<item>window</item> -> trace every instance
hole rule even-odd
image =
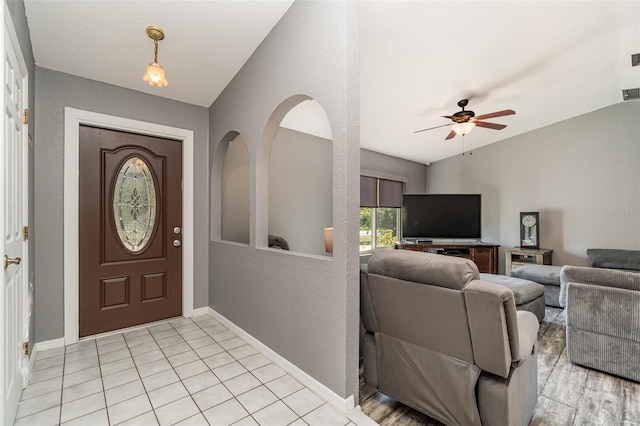
[[[368,252],[380,247],[391,246],[399,239],[399,231],[400,209],[402,201],[403,183],[404,182],[367,176],[361,176],[360,242],[360,252]]]
[[[364,207],[360,209],[360,251],[369,251],[379,247],[392,246],[398,239],[398,230],[399,208],[374,208]],[[372,235],[376,235],[375,241],[373,241]]]

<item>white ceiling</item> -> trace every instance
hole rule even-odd
[[[294,0],[230,1],[169,1],[109,0],[105,1],[79,0],[62,1],[54,0],[24,0],[35,60],[38,66],[196,105],[209,107],[292,4]],[[144,31],[148,25],[159,26],[165,31],[165,39],[159,42],[158,61],[165,70],[169,86],[163,88],[151,87],[141,79],[148,64],[153,62],[154,44]]]
[[[514,108],[516,115],[487,120],[509,126],[501,132],[477,127],[464,140],[475,148],[623,101],[621,90],[640,87],[640,67],[631,67],[630,54],[640,53],[640,1],[509,1],[364,1],[360,2],[361,116],[361,147],[424,163],[462,153],[462,137],[443,141],[451,128],[446,127],[417,134],[413,131],[449,123],[439,116],[458,112],[457,101],[471,96],[468,108],[479,114]],[[208,108],[291,4],[293,1],[178,1],[89,1],[25,0],[36,65]],[[164,88],[150,87],[140,79],[153,55],[153,42],[144,34],[147,25],[161,26],[167,35],[160,43],[158,61],[165,69],[170,85]]]

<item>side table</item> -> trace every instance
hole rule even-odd
[[[531,249],[516,247],[512,248],[505,248],[505,275],[509,275],[510,270],[522,265],[527,264],[552,265],[552,249]]]

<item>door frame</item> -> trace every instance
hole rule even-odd
[[[182,204],[183,220],[182,316],[187,317],[193,316],[194,236],[194,193],[193,189],[194,183],[193,173],[194,167],[194,131],[183,129],[66,107],[65,112],[64,149],[64,318],[64,345],[79,342],[79,184],[79,125],[86,125],[182,141],[183,167],[182,177],[183,187],[183,200]]]

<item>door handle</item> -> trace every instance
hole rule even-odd
[[[175,247],[180,247],[181,245],[181,241],[176,239],[176,240],[173,241],[174,248]]]
[[[7,269],[9,265],[13,264],[18,265],[21,263],[21,259],[20,257],[14,258],[9,258],[5,253],[4,258],[4,267],[5,271]]]

